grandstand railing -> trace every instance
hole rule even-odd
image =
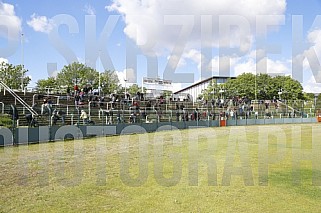
[[[1,113],[4,114],[4,108],[5,106],[3,102],[0,102],[1,106]]]
[[[117,102],[107,101],[102,102],[96,101],[89,101],[89,97],[85,97],[83,104],[79,105],[68,104],[68,100],[66,103],[60,104],[58,99],[57,104],[52,104],[53,108],[57,108],[66,112],[66,122],[68,119],[68,124],[79,123],[79,116],[78,109],[84,109],[87,113],[89,119],[93,119],[97,124],[104,124],[117,123],[117,114],[120,110],[122,123],[129,123],[131,112],[135,110],[133,104],[136,100],[138,103],[140,108],[137,112],[137,120],[142,123],[144,122],[148,123],[153,122],[171,122],[184,121],[183,114],[181,109],[177,110],[177,106],[184,105],[184,109],[188,114],[190,121],[193,116],[191,116],[197,107],[200,114],[200,120],[217,120],[222,112],[227,114],[231,108],[237,113],[241,105],[237,104],[230,105],[226,99],[223,106],[218,106],[218,104],[212,105],[212,103],[195,103],[179,101],[166,101],[165,103],[156,105],[155,100],[152,101],[152,105],[149,107],[149,112],[146,105],[149,100],[144,100],[142,101],[133,99],[116,101]],[[268,119],[273,118],[281,118],[306,116],[311,117],[315,115],[301,112],[308,112],[309,104],[304,108],[301,109],[301,104],[303,107],[303,102],[294,103],[288,102],[284,103],[280,102],[281,107],[278,108],[271,104],[269,109],[265,110],[264,103],[259,102],[255,103],[254,111],[250,111],[249,116],[234,113],[235,117],[228,116],[228,119],[246,119],[257,118],[259,119],[264,118]],[[141,115],[143,111],[148,112],[146,118]],[[113,116],[107,116],[106,112],[113,112]],[[177,120],[177,111],[179,111],[179,120]],[[269,112],[272,116],[267,116],[265,112]],[[53,122],[48,119],[44,122]],[[36,102],[35,98],[33,96],[33,102]],[[247,110],[251,105],[247,104]],[[294,110],[295,114],[289,114]],[[105,97],[108,101],[111,98]],[[73,96],[69,98],[73,101]],[[258,115],[254,114],[257,110]],[[80,124],[82,123],[82,119],[80,119]],[[92,106],[94,102],[96,106]]]
[[[21,104],[34,116],[38,116],[38,113],[31,107],[18,95],[9,87],[4,83],[5,82],[0,81],[0,86],[1,86],[7,91]]]

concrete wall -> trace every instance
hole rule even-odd
[[[126,124],[122,124],[103,126],[99,125],[95,126],[61,126],[63,127],[55,126],[50,127],[48,126],[44,126],[33,128],[22,127],[18,128],[13,131],[7,128],[0,127],[0,146],[9,146],[15,144],[23,145],[24,144],[54,141],[60,141],[66,139],[81,139],[85,137],[118,135],[123,134],[131,134],[153,132],[160,130],[171,130],[204,127],[219,127],[219,120],[209,120],[207,121],[199,121],[177,122],[148,123]],[[235,126],[258,125],[281,124],[317,123],[317,118],[278,118],[276,119],[255,119],[227,120],[227,126]]]

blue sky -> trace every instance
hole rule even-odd
[[[314,52],[321,60],[321,22],[311,28],[314,21],[321,12],[321,1],[315,0],[304,1],[300,0],[264,0],[260,1],[248,0],[241,1],[227,0],[223,2],[207,0],[132,0],[95,1],[75,0],[63,1],[59,0],[53,1],[45,0],[41,1],[31,0],[25,1],[9,0],[0,2],[0,27],[0,45],[0,58],[13,64],[24,64],[33,80],[33,87],[38,79],[44,79],[53,74],[51,69],[47,69],[48,64],[57,62],[57,70],[74,60],[94,66],[99,70],[108,69],[116,70],[122,83],[125,78],[140,84],[143,76],[172,78],[176,83],[173,90],[183,87],[208,76],[221,74],[233,76],[246,72],[262,72],[266,69],[267,73],[289,75],[293,74],[292,65],[292,43],[293,15],[301,15],[304,20],[302,42],[307,42],[305,49],[295,54],[296,58],[311,56]],[[321,92],[321,84],[314,80],[321,78],[318,73],[312,74],[309,64],[305,59],[303,63],[303,79],[299,79],[307,92]],[[282,49],[278,54],[264,53],[258,42],[263,38],[257,16],[265,14],[267,23],[275,23],[273,28],[268,28],[265,41],[268,48],[276,44]],[[239,30],[225,33],[222,29],[231,19],[234,24],[239,25]],[[105,26],[110,27],[110,37],[102,35],[102,43],[97,43],[99,37]],[[76,26],[76,32],[70,34],[67,25],[60,25],[61,21]],[[96,32],[92,32],[93,25],[85,22],[86,19],[96,20]],[[231,44],[238,54],[226,52],[222,48],[229,48]],[[137,68],[129,61],[136,58],[136,52],[141,52],[137,59]],[[96,39],[86,37],[86,33],[96,33]],[[207,36],[208,26],[212,26],[212,34]],[[53,38],[59,39],[65,43],[60,45],[63,50],[59,49],[59,42]],[[229,66],[223,61],[224,57],[230,60]],[[148,69],[147,60],[152,65],[156,58],[156,63]],[[173,75],[168,70],[172,70],[182,75]],[[208,25],[209,21],[205,18],[210,15],[212,23]],[[220,26],[217,20],[224,15]],[[268,67],[264,68],[264,62],[260,59],[265,59]],[[7,47],[10,42],[14,43],[13,47]],[[318,62],[312,61],[318,69]],[[113,28],[112,20],[116,20]],[[8,29],[12,30],[12,34],[8,33]],[[97,60],[100,54],[102,60]],[[110,56],[110,62],[106,54]]]

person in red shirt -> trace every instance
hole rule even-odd
[[[79,89],[77,83],[75,86],[74,84],[74,89],[75,93],[77,93]]]

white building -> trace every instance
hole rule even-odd
[[[155,98],[160,97],[163,93],[165,91],[172,91],[172,81],[158,78],[152,78],[145,77],[142,81],[142,88],[146,88],[146,92],[145,97],[150,98]]]
[[[205,88],[206,90],[212,80],[215,80],[217,84],[221,84],[226,82],[229,78],[235,78],[233,77],[226,77],[214,76],[209,78],[193,84],[193,85],[187,87],[176,92],[174,92],[174,95],[182,96],[186,96],[188,94],[190,95],[193,101],[194,103]]]

